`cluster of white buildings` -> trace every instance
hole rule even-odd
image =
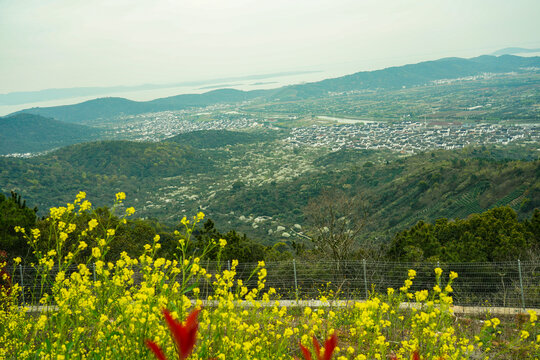
[[[213,105],[196,111],[190,110],[167,111],[119,117],[115,119],[113,127],[109,127],[109,137],[117,139],[120,138],[141,141],[158,141],[183,133],[201,130],[220,130],[224,129],[231,130],[243,129],[262,126],[261,123],[252,118],[247,117],[234,111],[226,111],[231,105]],[[208,116],[208,120],[203,119]],[[197,120],[201,118],[204,120]]]
[[[287,141],[296,146],[306,146],[329,147],[335,150],[343,148],[370,149],[386,149],[410,153],[414,153],[431,149],[453,149],[462,148],[468,145],[497,144],[506,144],[516,141],[539,143],[540,139],[540,125],[529,124],[515,125],[483,124],[448,125],[432,125],[428,123],[407,121],[398,123],[385,123],[385,122],[328,126],[313,126],[293,129]]]

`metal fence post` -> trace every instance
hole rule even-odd
[[[298,289],[297,278],[296,265],[294,257],[293,260],[293,270],[294,274],[295,292],[295,296],[298,303]]]
[[[208,286],[209,281],[206,277],[205,282],[206,297],[207,299],[209,295]],[[206,269],[207,273],[210,273],[211,275],[211,271],[209,267],[210,260],[208,258],[207,260],[207,264]]]
[[[229,260],[227,260],[227,267],[230,272],[231,269],[231,261]],[[232,288],[228,288],[228,292],[230,293],[232,292]]]
[[[21,264],[19,264],[20,275],[21,281],[22,297],[22,301],[24,305],[25,303],[25,293],[24,284],[23,269]]]
[[[521,294],[522,306],[525,311],[524,289],[523,288],[522,274],[521,265],[520,259],[518,259],[518,265],[519,277]]]
[[[363,264],[364,282],[365,287],[366,301],[369,297],[368,292],[367,277],[366,264],[366,260],[364,259],[362,260]]]

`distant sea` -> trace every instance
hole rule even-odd
[[[89,96],[69,97],[46,101],[31,102],[13,105],[0,105],[0,117],[18,111],[34,107],[45,107],[74,104],[98,98],[107,97],[121,97],[136,101],[146,101],[155,99],[183,94],[189,94],[202,93],[224,88],[232,88],[245,91],[263,89],[269,89],[278,88],[283,86],[323,80],[328,78],[342,76],[348,74],[340,71],[314,71],[314,72],[285,75],[280,76],[272,75],[265,77],[261,76],[256,79],[244,79],[236,81],[227,80],[225,81],[206,81],[198,85],[164,87],[153,89],[122,91],[107,91],[106,89],[101,93]]]
[[[361,70],[366,71],[380,69],[390,66],[400,66],[404,63],[415,63],[429,59],[397,58],[391,60],[387,59],[385,63],[377,63],[368,59],[364,62],[352,61],[340,64],[335,64],[328,69],[309,72],[292,72],[279,74],[257,75],[244,77],[249,79],[233,80],[229,79],[192,81],[190,85],[183,86],[169,85],[160,85],[155,88],[147,89],[143,86],[135,90],[131,89],[125,90],[118,88],[104,88],[102,92],[97,93],[87,96],[65,97],[47,101],[27,102],[7,106],[7,102],[2,103],[2,94],[0,94],[0,117],[17,111],[33,107],[45,107],[74,104],[102,97],[121,97],[136,101],[146,101],[183,94],[189,94],[202,93],[223,88],[232,88],[245,91],[261,89],[271,89],[289,85],[320,81],[325,79],[338,77],[354,73]],[[531,52],[527,53],[516,53],[512,55],[527,57],[540,56],[540,52]]]

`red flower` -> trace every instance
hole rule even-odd
[[[167,360],[163,352],[159,346],[154,342],[150,340],[146,340],[146,346],[152,350],[152,351],[159,360]]]
[[[168,310],[164,309],[163,312],[170,331],[176,344],[177,349],[180,360],[186,359],[192,351],[195,345],[198,326],[197,317],[200,310],[195,310],[188,315],[185,325],[173,318]],[[150,340],[146,340],[146,344],[159,360],[166,360],[164,353],[158,345]]]
[[[421,358],[419,354],[418,350],[415,350],[412,355],[412,360],[421,360]],[[390,360],[398,360],[397,356],[393,355],[394,356],[391,356]],[[444,360],[444,357],[442,356],[438,359],[440,360]]]
[[[412,355],[412,360],[421,360],[418,350],[415,350]],[[394,356],[391,356],[390,360],[398,360],[397,356],[393,355]]]
[[[321,356],[320,347],[319,343],[313,335],[313,344],[315,351],[316,356],[316,360],[330,360],[332,356],[334,350],[337,345],[337,337],[335,333],[331,337],[326,340],[324,347],[324,354],[325,355]],[[306,360],[312,360],[311,354],[309,350],[301,344],[300,345],[301,350],[305,359]]]

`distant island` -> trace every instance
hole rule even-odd
[[[320,71],[290,71],[274,73],[249,75],[196,81],[185,81],[163,84],[145,84],[130,86],[89,87],[47,89],[35,91],[28,91],[12,92],[4,94],[0,94],[0,106],[5,105],[14,105],[63,99],[90,96],[97,96],[101,97],[105,94],[112,94],[124,92],[142,91],[158,89],[163,89],[179,87],[199,86],[208,85],[208,87],[201,87],[201,89],[209,89],[227,87],[224,83],[233,81],[256,80],[261,80],[279,77],[315,73]],[[258,85],[267,83],[256,83]]]
[[[502,49],[501,49],[492,53],[491,55],[495,56],[508,55],[520,54],[540,52],[540,48],[529,49],[525,48],[517,47],[510,47]]]

